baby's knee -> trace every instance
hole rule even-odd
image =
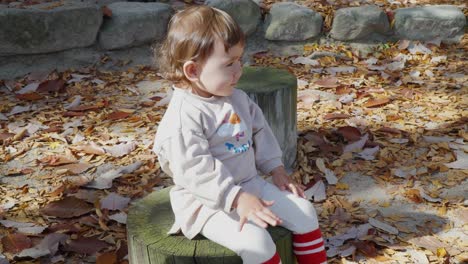
[[[272,257],[276,252],[276,246],[270,235],[267,230],[263,229],[256,232],[250,233],[249,240],[248,238],[248,243],[244,243],[236,250],[243,260],[244,263],[262,263],[266,261]]]
[[[296,226],[295,230],[292,230],[296,233],[307,233],[317,229],[318,227],[318,217],[315,209],[311,202],[305,199],[300,198],[296,203],[297,205],[300,209],[301,210],[304,217],[300,218],[295,226]]]

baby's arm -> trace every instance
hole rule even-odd
[[[262,111],[257,104],[247,97],[249,102],[249,109],[252,120],[252,127],[253,139],[255,154],[255,160],[257,168],[264,174],[268,174],[274,169],[278,167],[283,165],[281,158],[282,158],[282,152],[276,138],[273,133],[264,116]]]
[[[202,134],[192,131],[178,131],[166,141],[163,147],[166,151],[164,152],[170,168],[173,174],[175,184],[179,185],[188,190],[203,204],[213,209],[227,212],[231,211],[233,202],[241,188],[241,187],[235,184],[232,175],[221,161],[213,157],[209,149],[208,141]]]

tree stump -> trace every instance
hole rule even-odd
[[[297,78],[286,70],[264,67],[244,67],[242,76],[238,83],[237,87],[245,92],[258,104],[278,141],[283,153],[283,162],[286,168],[290,170],[293,168],[296,159],[297,143]]]
[[[162,190],[154,192],[132,205],[129,211],[127,222],[127,230],[129,253],[130,264],[217,264],[221,263],[228,264],[242,264],[241,258],[231,251],[199,235],[192,240],[187,239],[183,235],[171,236],[166,234],[174,222],[174,216],[170,204],[169,195],[170,187]],[[295,262],[292,250],[292,239],[290,231],[281,227],[269,227],[268,230],[275,242],[283,264],[294,264]]]

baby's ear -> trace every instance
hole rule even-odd
[[[185,76],[189,81],[193,82],[198,81],[199,77],[198,75],[198,71],[196,63],[193,61],[188,61],[184,63],[183,67],[183,71]]]

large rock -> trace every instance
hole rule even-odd
[[[234,1],[230,0],[206,0],[205,4],[222,10],[229,14],[240,26],[246,36],[254,33],[260,21],[261,17],[261,12],[260,8],[256,3],[251,0],[238,0]]]
[[[276,40],[299,41],[304,40],[318,36],[321,32],[323,19],[320,14],[312,10],[297,4],[288,2],[273,4],[270,12],[266,19],[265,25],[266,27],[265,38],[269,40]]]
[[[401,39],[418,40],[427,40],[440,39],[446,42],[458,42],[463,35],[466,22],[466,19],[462,11],[456,7],[452,6],[433,6],[397,9],[395,13],[395,18],[394,29],[397,37]]]
[[[359,7],[343,8],[336,11],[331,31],[331,37],[335,39],[343,41],[364,40],[368,40],[381,37],[387,35],[390,31],[389,21],[387,15],[381,9],[374,5],[372,5]]]
[[[32,54],[54,52],[73,48],[90,46],[95,42],[97,34],[102,22],[102,10],[96,5],[76,2],[49,9],[44,9],[34,6],[25,9],[7,8],[0,9],[0,55],[21,54]]]
[[[112,17],[105,19],[101,30],[99,34],[99,44],[101,48],[109,50],[135,46],[150,42],[156,40],[161,40],[165,36],[168,22],[174,11],[170,5],[162,3],[150,3],[128,2],[119,2],[108,5],[108,7],[112,12]]]

